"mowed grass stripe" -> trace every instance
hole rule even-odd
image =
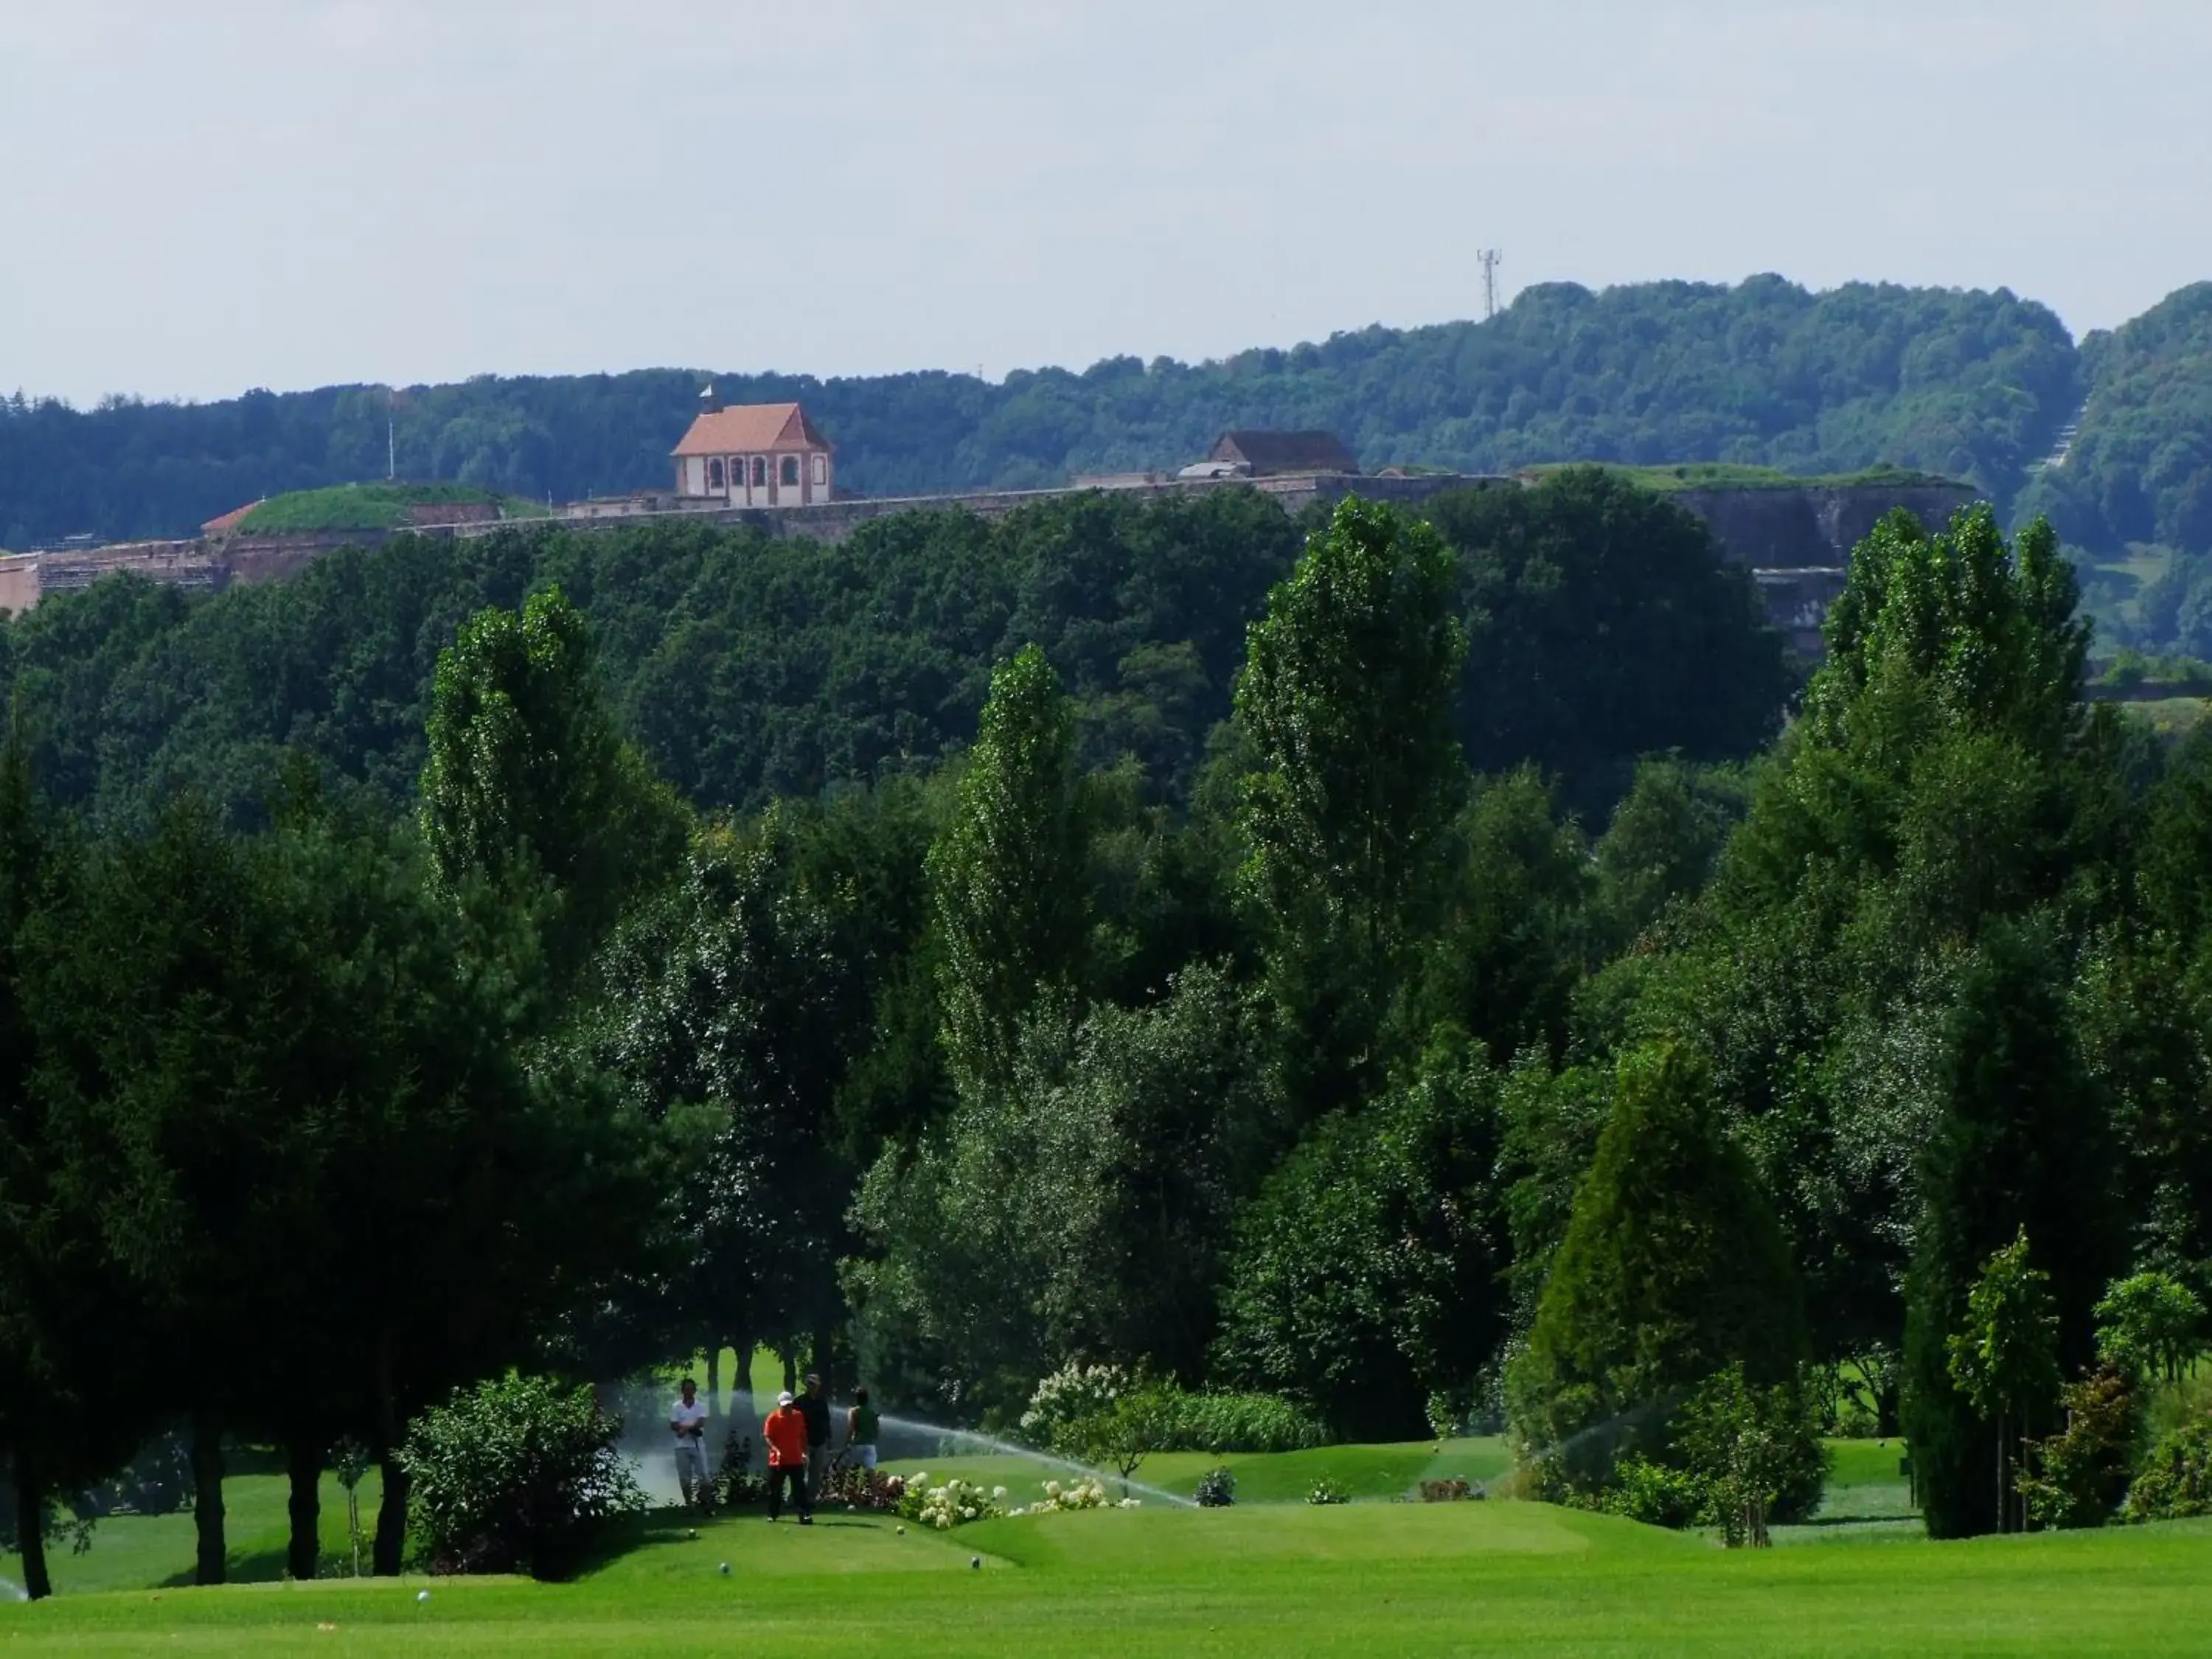
[[[1935,1545],[1918,1540],[1857,1549],[1730,1553],[1613,1519],[1502,1501],[1486,1504],[1088,1514],[1003,1521],[944,1535],[897,1534],[882,1520],[805,1530],[745,1516],[647,1541],[575,1585],[438,1581],[428,1605],[414,1601],[416,1585],[319,1584],[96,1595],[0,1610],[0,1654],[161,1652],[705,1656],[806,1646],[844,1655],[1079,1654],[1825,1654],[2202,1653],[2212,1620],[2212,1530],[2193,1525]],[[951,1571],[878,1570],[901,1552]],[[973,1572],[964,1562],[980,1551],[1014,1564]],[[809,1572],[793,1553],[807,1548],[825,1571]]]

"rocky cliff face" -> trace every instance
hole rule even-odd
[[[1977,491],[1964,484],[1860,485],[1828,487],[1682,489],[1671,497],[1707,522],[1726,556],[1759,570],[1793,570],[1845,566],[1851,549],[1892,509],[1904,506],[1932,531],[1942,528],[1954,513],[1979,499]]]
[[[1977,491],[1965,484],[1868,485],[1695,489],[1674,492],[1671,498],[1706,522],[1725,557],[1750,566],[1766,600],[1769,616],[1800,653],[1816,659],[1823,653],[1820,629],[1828,605],[1841,592],[1850,551],[1889,511],[1903,506],[1931,531],[1942,529],[1954,513],[1980,499]]]

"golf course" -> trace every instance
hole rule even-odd
[[[674,1510],[639,1518],[574,1582],[550,1586],[514,1578],[346,1577],[344,1506],[333,1481],[323,1492],[328,1575],[313,1583],[283,1583],[283,1483],[272,1476],[230,1482],[237,1578],[267,1580],[192,1589],[190,1516],[110,1520],[85,1555],[58,1559],[51,1601],[0,1606],[0,1653],[700,1655],[816,1650],[848,1655],[1067,1653],[1153,1655],[1573,1653],[1577,1654],[2201,1653],[2212,1604],[2212,1522],[1931,1543],[1903,1510],[1894,1445],[1840,1442],[1827,1504],[1813,1525],[1781,1530],[1773,1550],[1726,1551],[1709,1538],[1530,1502],[1406,1502],[1423,1477],[1493,1477],[1504,1465],[1497,1442],[1470,1440],[1231,1458],[1240,1498],[1225,1510],[1170,1506],[1010,1517],[937,1533],[876,1514],[823,1513],[809,1530],[743,1510],[697,1524]],[[1007,1484],[1016,1502],[1033,1494],[1038,1473],[1008,1457],[942,1459],[931,1474]],[[1139,1478],[1178,1491],[1210,1460],[1183,1454],[1152,1459]],[[1325,1473],[1351,1492],[1351,1503],[1313,1507],[1304,1494]]]

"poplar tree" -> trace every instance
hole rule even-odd
[[[1090,915],[1089,816],[1075,763],[1073,708],[1042,649],[1031,644],[995,672],[951,819],[933,844],[927,860],[935,920],[943,946],[939,971],[943,1042],[956,1083],[964,1094],[1000,1087],[1012,1073],[1021,1019],[1048,996],[1072,996],[1080,989]]]
[[[1435,888],[1437,853],[1465,790],[1465,769],[1451,714],[1467,642],[1452,609],[1456,568],[1451,554],[1428,525],[1404,520],[1389,506],[1348,497],[1310,541],[1295,572],[1270,593],[1266,616],[1249,628],[1246,665],[1235,696],[1236,720],[1256,761],[1244,789],[1239,823],[1248,846],[1242,888],[1266,940],[1272,984],[1303,1041],[1305,1105],[1314,1112],[1351,1103],[1377,1079],[1377,1032]]]
[[[556,586],[530,596],[519,612],[488,608],[465,623],[437,662],[427,728],[428,758],[421,781],[422,826],[437,876],[448,890],[461,891],[473,880],[504,898],[542,905],[544,935],[556,981],[566,981],[611,929],[629,902],[673,871],[683,850],[685,819],[676,799],[619,734],[604,705],[586,620]]]

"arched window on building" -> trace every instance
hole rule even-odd
[[[762,488],[766,486],[768,479],[766,458],[757,456],[752,458],[751,465],[752,471],[751,481],[754,487]]]
[[[800,482],[799,462],[797,455],[786,455],[781,458],[781,484],[787,487],[797,487]]]
[[[711,459],[708,465],[708,487],[714,491],[725,489],[725,464],[721,459]]]
[[[816,488],[825,488],[827,483],[827,457],[817,451],[811,455],[811,482]]]

